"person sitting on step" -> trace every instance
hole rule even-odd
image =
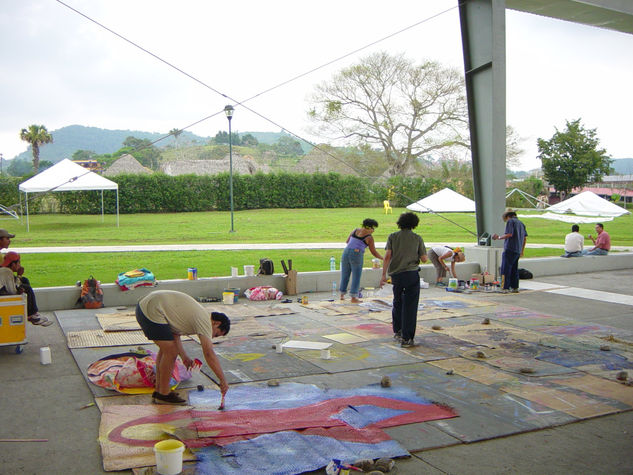
[[[27,298],[27,314],[29,322],[35,325],[50,326],[53,322],[39,314],[34,292],[30,284],[29,279],[23,276],[24,269],[20,264],[20,256],[17,252],[10,251],[5,255],[0,268],[0,295],[11,295],[26,294]]]

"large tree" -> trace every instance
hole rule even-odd
[[[32,146],[33,164],[33,169],[35,174],[38,174],[39,166],[40,146],[44,144],[51,143],[53,142],[53,138],[44,125],[31,125],[27,128],[21,130],[20,135],[21,140],[28,142]]]
[[[550,140],[538,139],[538,157],[542,162],[542,168],[545,178],[557,191],[561,193],[563,198],[574,188],[583,186],[588,183],[599,182],[603,175],[610,173],[611,158],[606,154],[606,150],[599,148],[599,141],[596,137],[596,129],[585,129],[581,123],[581,119],[566,122],[566,128],[562,131],[557,130]]]
[[[519,167],[521,163],[520,160],[520,156],[526,151],[522,148],[521,144],[524,140],[511,125],[506,125],[506,168],[515,167]]]
[[[358,64],[345,68],[328,81],[318,85],[311,99],[312,105],[309,115],[320,127],[320,132],[332,139],[352,140],[357,145],[369,144],[378,145],[384,150],[389,166],[389,175],[404,175],[417,159],[433,151],[457,145],[467,146],[467,113],[463,78],[457,70],[445,67],[436,62],[426,61],[418,65],[400,55],[394,56],[384,52],[379,52],[360,60]]]

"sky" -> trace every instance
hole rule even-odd
[[[416,62],[431,59],[464,72],[457,0],[392,0],[386,8],[384,1],[366,0],[303,2],[292,0],[213,2],[206,0],[63,0],[66,4],[154,54],[163,61],[137,48],[55,0],[0,0],[0,107],[0,152],[6,160],[28,149],[19,138],[19,131],[31,124],[45,125],[49,131],[72,125],[165,133],[174,128],[185,129],[204,137],[228,128],[223,106],[247,101],[237,107],[232,122],[233,132],[285,130],[319,144],[325,139],[313,135],[307,116],[309,97],[317,84],[333,77],[337,72],[376,51],[402,54]],[[506,15],[507,77],[507,121],[523,139],[520,169],[540,168],[536,138],[548,139],[569,120],[581,119],[585,128],[596,129],[600,144],[614,158],[633,158],[633,142],[629,139],[633,92],[633,35],[585,26],[507,10]],[[193,127],[188,126],[210,116]]]

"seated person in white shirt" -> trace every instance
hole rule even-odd
[[[567,257],[565,258],[574,257],[580,257],[582,254],[584,243],[584,236],[579,233],[579,227],[576,223],[572,227],[572,232],[566,235],[565,240],[565,254],[560,257]]]

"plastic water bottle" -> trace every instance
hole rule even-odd
[[[332,284],[332,296],[335,297],[336,297],[337,293],[337,285],[336,281],[333,281]]]
[[[330,258],[330,271],[335,271],[336,269],[336,261],[334,257],[332,255]]]

